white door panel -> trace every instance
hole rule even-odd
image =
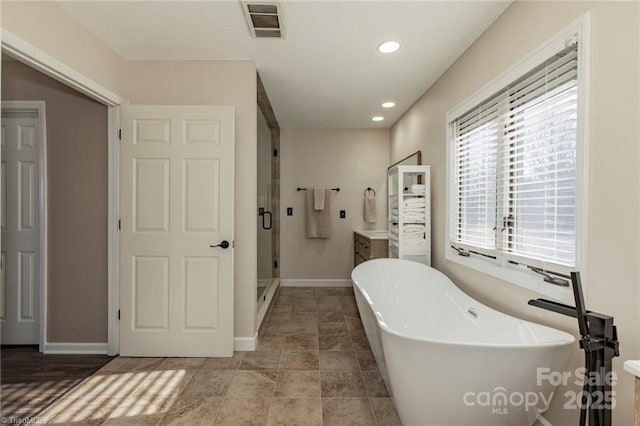
[[[122,108],[121,185],[121,289],[120,354],[127,356],[231,356],[233,352],[233,246],[226,249],[209,247],[223,240],[233,241],[233,213],[234,107],[192,106],[130,106]]]
[[[1,127],[1,177],[2,181],[1,214],[2,251],[0,261],[2,268],[0,275],[0,313],[2,344],[38,344],[39,319],[38,314],[38,255],[39,179],[38,152],[41,132],[37,113],[24,113],[3,113]]]

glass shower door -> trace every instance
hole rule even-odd
[[[258,208],[257,223],[257,288],[258,310],[265,297],[266,293],[274,280],[273,231],[273,218],[272,181],[272,148],[271,133],[261,112],[258,109],[257,150],[257,204]]]

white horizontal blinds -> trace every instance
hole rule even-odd
[[[509,257],[530,265],[553,269],[548,263],[573,267],[576,263],[576,185],[577,165],[576,152],[577,130],[577,44],[562,51],[511,85],[508,90],[508,116],[504,131],[504,162],[509,166],[501,169],[507,175],[498,177],[498,193],[506,194],[499,199],[498,211],[504,213],[504,221],[500,226],[504,249]]]
[[[543,269],[561,271],[576,264],[576,211],[578,75],[578,56],[576,44],[561,51],[476,107],[454,120],[453,186],[455,190],[452,198],[450,239],[461,248]]]
[[[496,198],[496,178],[498,159],[498,142],[500,135],[500,116],[506,100],[504,94],[500,94],[488,100],[459,118],[455,122],[454,186],[457,196],[453,202],[457,204],[450,210],[455,213],[452,222],[456,224],[451,236],[452,242],[493,250],[495,246]]]

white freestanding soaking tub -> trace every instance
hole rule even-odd
[[[512,317],[483,305],[465,294],[442,273],[423,264],[399,259],[376,259],[361,264],[352,271],[355,296],[366,334],[382,375],[390,391],[403,426],[421,425],[530,425],[547,409],[554,390],[544,372],[562,372],[566,367],[575,338],[568,333]]]

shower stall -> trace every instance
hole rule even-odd
[[[279,219],[278,215],[279,207],[279,160],[277,154],[279,139],[279,128],[270,126],[260,108],[258,108],[257,129],[257,232],[257,289],[256,293],[257,301],[256,307],[257,311],[257,326],[259,326],[278,285]]]

